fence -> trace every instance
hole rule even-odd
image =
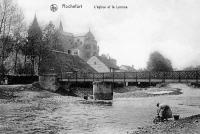
[[[129,80],[129,81],[131,80],[136,82],[140,80],[145,80],[150,82],[153,80],[161,80],[164,82],[167,80],[178,80],[178,82],[181,82],[181,80],[195,80],[197,83],[200,77],[200,70],[194,71],[180,71],[162,72],[146,72],[117,72],[99,73],[63,73],[59,75],[59,78],[62,80],[66,80],[71,81],[69,80],[77,81],[81,81],[79,80],[86,81],[92,81],[96,80],[107,81],[123,81],[125,82]]]

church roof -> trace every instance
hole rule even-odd
[[[89,30],[86,34],[86,35],[84,36],[89,37],[94,39],[95,38],[91,31]]]
[[[42,32],[39,26],[36,15],[35,15],[34,19],[32,23],[32,25],[30,25],[28,32],[29,36],[42,36]]]
[[[63,26],[61,21],[60,20],[59,31],[63,31]]]
[[[73,36],[73,33],[66,32],[62,32],[63,35],[68,36]]]
[[[39,26],[36,15],[35,13],[34,19],[32,25],[33,26]]]
[[[61,20],[59,26],[58,31],[64,35],[65,36],[75,36],[71,33],[67,32],[66,33],[63,29],[62,21]]]

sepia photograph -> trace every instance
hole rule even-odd
[[[200,0],[194,0],[0,0],[0,134],[200,134],[200,14]]]

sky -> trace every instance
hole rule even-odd
[[[145,68],[150,54],[154,51],[159,51],[167,58],[171,60],[173,67],[180,70],[188,66],[193,66],[200,65],[200,1],[198,0],[17,0],[17,2],[24,12],[25,20],[29,26],[33,19],[36,13],[40,26],[44,26],[50,22],[51,20],[57,27],[61,19],[63,25],[64,31],[76,34],[83,34],[91,30],[95,37],[100,48],[100,54],[107,54],[116,59],[118,65],[134,65],[135,69]],[[128,9],[93,9],[96,5],[109,6],[109,5],[118,6],[123,5],[128,6]],[[81,9],[76,9],[62,8],[62,4],[82,4],[83,8]],[[58,9],[55,13],[50,10],[50,4],[58,4]]]

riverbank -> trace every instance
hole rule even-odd
[[[173,120],[175,119],[168,120],[170,121],[161,122],[157,124],[150,123],[149,125],[138,127],[136,131],[130,132],[128,133],[131,134],[199,134],[200,132],[200,116],[199,112],[197,112],[194,114],[192,114],[192,112],[186,116],[182,117],[183,116],[180,109],[175,112],[175,114],[180,114],[180,119],[176,121]],[[200,97],[199,91],[200,89],[199,88],[195,88],[189,85],[184,85],[186,86],[178,86],[179,87],[184,89],[184,91],[182,95],[176,97],[183,98],[185,98],[185,101],[181,101],[178,103],[174,105],[176,106],[172,109],[175,110],[179,106],[185,106],[185,109],[189,109],[196,108],[197,111],[200,107],[199,102],[199,95]],[[170,84],[170,87],[178,87],[174,84]],[[178,98],[175,100],[179,100]]]
[[[59,108],[60,104],[57,100],[54,99],[57,95],[53,93],[34,87],[30,84],[31,85],[0,85],[0,133],[13,133],[17,134],[24,133],[22,134],[35,133],[54,133],[58,132],[59,126],[61,127],[63,125],[59,123],[59,119],[51,118],[51,113],[55,111],[55,110]],[[56,125],[49,123],[53,121],[56,121],[59,125],[54,126]]]
[[[199,134],[200,132],[200,114],[198,115],[196,115],[180,119],[176,121],[171,121],[173,120],[158,123],[150,126],[142,127],[138,127],[138,130],[134,132],[130,132],[129,134]]]

